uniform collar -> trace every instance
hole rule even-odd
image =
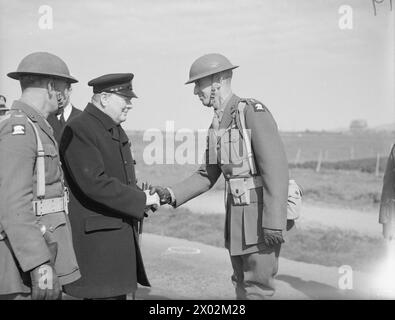
[[[232,122],[233,118],[233,114],[235,111],[235,107],[237,107],[237,105],[240,99],[237,95],[233,94],[232,94],[230,98],[227,101],[226,105],[225,105],[223,114],[219,127],[219,129],[225,129],[229,127],[229,126]]]
[[[15,100],[12,105],[11,110],[19,110],[26,114],[27,117],[32,121],[38,124],[43,131],[55,142],[55,140],[53,136],[53,130],[52,128],[43,115],[39,112],[33,107],[19,100]]]
[[[45,119],[44,116],[33,107],[19,100],[15,100],[12,105],[11,110],[20,110],[24,112],[33,122],[37,122],[41,119]]]
[[[115,122],[106,114],[93,104],[92,103],[88,103],[87,107],[85,109],[86,113],[87,112],[99,120],[105,128],[105,129],[109,131],[111,129],[116,127],[117,126]]]
[[[116,124],[110,117],[93,104],[92,103],[88,103],[88,104],[84,111],[85,111],[100,121],[104,128],[111,133],[113,139],[122,143],[127,143],[129,140],[126,134],[121,126]]]

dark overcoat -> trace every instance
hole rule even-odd
[[[146,286],[150,286],[145,272],[139,247],[137,232],[137,222],[143,218],[146,200],[146,196],[142,190],[137,187],[135,174],[134,163],[131,152],[131,144],[126,134],[120,125],[116,125],[111,118],[92,104],[88,104],[83,112],[66,124],[61,140],[60,147],[61,159],[65,174],[71,193],[69,216],[72,228],[74,246],[81,273],[81,279],[65,287],[65,292],[75,297],[94,298],[102,298],[126,294],[136,290],[137,282]]]

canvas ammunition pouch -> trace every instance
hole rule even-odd
[[[231,178],[227,180],[228,187],[229,193],[232,198],[234,206],[242,206],[250,204],[250,190],[263,186],[262,177],[260,176],[253,176],[255,177],[239,178]]]

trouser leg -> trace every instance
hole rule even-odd
[[[82,300],[127,300],[127,295],[121,295],[119,296],[110,297],[102,298],[85,298]]]
[[[236,297],[238,299],[258,300],[273,296],[275,292],[274,276],[275,276],[278,270],[278,259],[281,246],[277,245],[274,249],[261,251],[250,254],[235,256],[231,256],[232,265],[234,272],[232,276],[232,281],[235,287]]]
[[[31,300],[31,294],[29,293],[24,294],[20,293],[15,293],[17,294],[12,294],[0,295],[0,300]]]

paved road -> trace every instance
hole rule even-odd
[[[232,271],[228,254],[225,249],[219,248],[185,240],[149,234],[143,234],[143,240],[142,251],[148,275],[151,282],[152,288],[139,288],[137,295],[137,299],[234,299],[233,287],[230,281],[230,276]],[[354,271],[352,279],[353,290],[340,290],[337,285],[342,276],[337,268],[292,261],[281,257],[279,272],[276,278],[277,291],[273,299],[373,299],[378,297],[372,292],[371,279],[370,275]]]
[[[334,227],[346,230],[350,230],[374,237],[382,237],[381,230],[381,226],[378,222],[378,212],[361,211],[339,208],[333,208],[305,203],[303,203],[301,219],[297,220],[298,227],[304,228],[309,227],[314,227],[327,228]],[[196,213],[209,214],[217,213],[224,214],[224,209],[223,192],[217,191],[211,191],[194,199],[182,206]]]

